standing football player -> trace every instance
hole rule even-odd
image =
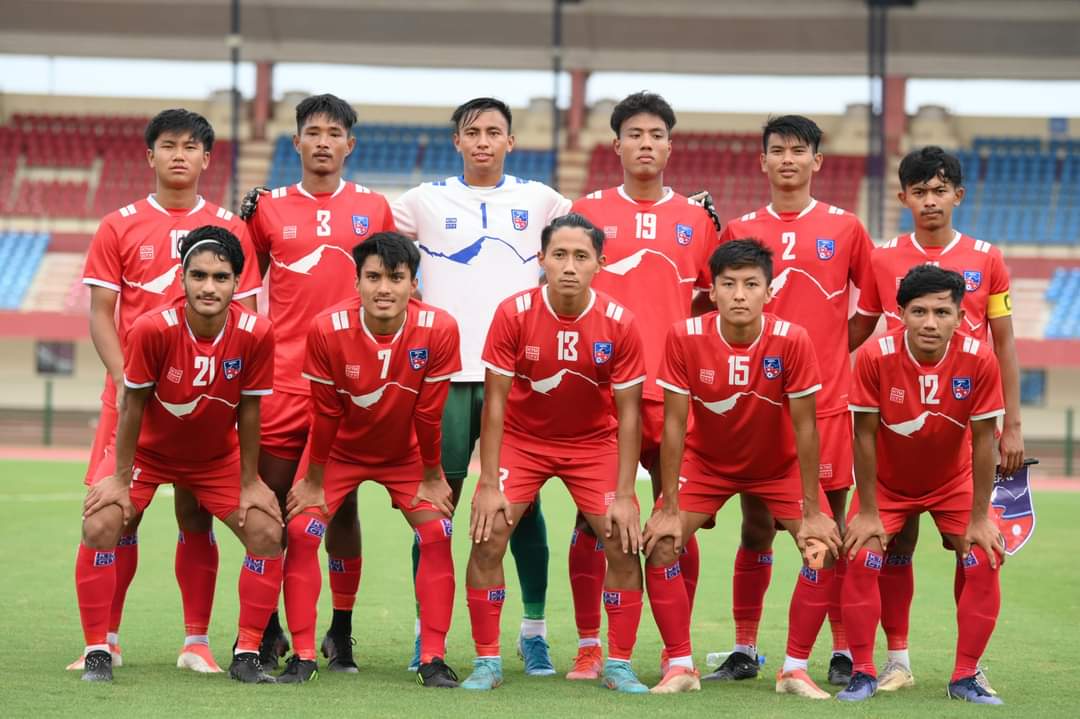
[[[272,491],[257,477],[261,397],[272,394],[274,341],[269,321],[232,302],[246,260],[240,241],[225,228],[209,226],[193,229],[180,243],[184,298],[148,311],[132,323],[125,348],[122,398],[116,440],[115,463],[101,462],[84,504],[82,538],[76,561],[76,589],[86,644],[84,681],[112,681],[112,661],[107,640],[110,608],[118,575],[116,551],[124,526],[147,508],[159,484],[184,485],[201,505],[227,524],[244,544],[247,551],[239,579],[239,633],[229,675],[245,683],[274,682],[259,664],[258,649],[264,626],[277,601],[281,582],[281,513]]]
[[[773,253],[775,269],[768,312],[804,327],[812,340],[820,366],[827,368],[816,400],[817,426],[820,437],[820,483],[828,498],[833,517],[843,526],[848,488],[852,485],[852,428],[847,396],[850,383],[850,352],[867,337],[849,333],[850,282],[863,289],[873,282],[870,270],[871,239],[858,219],[848,211],[813,199],[811,192],[812,176],[822,167],[823,157],[819,150],[822,132],[812,119],[792,115],[770,118],[762,132],[761,168],[770,183],[771,204],[729,222],[721,236],[721,242],[738,237],[759,237]],[[757,633],[772,567],[772,543],[776,532],[774,522],[763,503],[750,495],[741,496],[743,519],[741,543],[736,555],[733,584],[733,611],[736,633],[734,650],[717,670],[704,679],[741,680],[758,675]],[[828,673],[829,684],[846,685],[850,678],[851,659],[842,627],[840,601],[845,561],[839,558],[828,608],[834,646]]]
[[[182,109],[168,109],[153,117],[145,131],[147,164],[155,171],[155,192],[106,216],[92,239],[82,281],[91,288],[90,336],[107,371],[100,415],[85,481],[89,486],[103,463],[111,467],[115,462],[115,436],[119,407],[124,395],[123,372],[128,335],[136,319],[158,305],[182,297],[179,243],[192,229],[206,225],[223,226],[239,239],[246,255],[254,256],[244,224],[227,210],[208,202],[198,194],[198,181],[210,162],[215,136],[210,123],[199,114]],[[221,672],[209,648],[208,634],[219,559],[210,515],[183,485],[177,485],[173,503],[179,532],[174,571],[181,591],[186,636],[176,666],[200,672]],[[115,551],[116,580],[109,621],[108,642],[114,667],[122,666],[118,635],[126,593],[135,574],[138,558],[138,515],[122,532]],[[248,262],[240,278],[236,298],[253,312],[260,281],[254,262]],[[68,670],[83,670],[82,657],[68,666]]]
[[[259,471],[284,506],[308,438],[311,418],[309,382],[301,376],[308,330],[314,317],[331,306],[355,296],[356,270],[351,250],[357,242],[376,233],[395,229],[389,206],[384,196],[343,178],[344,164],[357,142],[350,132],[358,119],[352,106],[336,96],[326,94],[307,97],[296,106],[297,132],[292,141],[302,163],[302,179],[296,185],[274,189],[261,198],[250,192],[247,200],[259,200],[248,220],[262,273],[269,278],[269,315],[274,324],[277,353],[274,395],[268,400],[265,408]],[[357,672],[352,650],[352,613],[361,573],[360,531],[355,492],[349,492],[326,531],[334,614],[321,648],[331,671]],[[261,649],[263,663],[274,668],[289,647],[275,612],[271,617]],[[298,659],[287,666],[293,680],[306,680],[305,673],[315,671],[315,645],[306,641],[293,647]],[[291,612],[290,571],[292,563],[285,562],[285,602],[287,614]],[[304,597],[300,596],[296,611],[303,615]]]
[[[536,286],[541,275],[537,262],[541,231],[553,218],[566,214],[572,203],[544,184],[504,174],[506,155],[513,150],[512,115],[508,105],[494,98],[475,98],[456,108],[451,118],[454,145],[463,158],[463,174],[411,188],[393,204],[394,220],[402,233],[415,239],[421,254],[420,271],[424,300],[449,312],[460,324],[463,369],[452,378],[443,421],[443,468],[457,503],[479,433],[484,393],[484,369],[480,360],[487,332],[498,304],[511,294]],[[543,516],[538,497],[515,531],[510,546],[521,582],[524,613],[517,645],[528,675],[554,675],[546,634],[545,610],[549,553]],[[419,667],[419,625],[410,671]],[[419,563],[419,543],[413,542],[413,575]]]
[[[711,256],[712,289],[709,295],[719,310],[678,322],[670,329],[657,382],[665,391],[664,425],[661,449],[663,492],[647,524],[644,537],[647,556],[646,581],[651,606],[666,648],[669,666],[653,693],[676,693],[701,689],[691,655],[689,600],[678,559],[683,541],[708,522],[732,495],[753,496],[794,537],[800,550],[807,552],[810,539],[816,540],[824,554],[815,557],[811,551],[798,579],[790,604],[787,652],[776,682],[776,691],[814,699],[829,699],[807,674],[808,659],[825,615],[840,538],[819,482],[819,447],[814,398],[823,389],[812,339],[801,326],[762,311],[772,294],[772,252],[757,240],[739,239],[722,244]],[[695,425],[686,431],[691,406]]]
[[[1000,471],[1006,477],[1021,468],[1024,452],[1020,408],[1019,373],[1012,322],[1008,272],[1000,250],[984,240],[976,240],[954,229],[951,215],[965,195],[960,160],[935,145],[910,152],[899,165],[900,201],[912,214],[915,232],[895,238],[872,252],[871,258],[874,280],[859,297],[856,319],[868,333],[883,313],[890,331],[903,325],[894,290],[910,268],[922,264],[931,264],[960,273],[964,279],[963,320],[958,330],[985,343],[990,341],[1001,371],[1005,411],[999,445]],[[908,647],[909,616],[914,593],[913,554],[918,539],[919,521],[913,515],[889,543],[880,577],[882,625],[887,638],[888,660],[879,680],[878,691],[892,691],[914,685]],[[957,566],[955,590],[958,600],[966,574],[962,566]],[[994,693],[980,669],[978,676],[983,688]]]
[[[929,511],[948,545],[956,551],[958,571],[963,575],[957,599],[958,636],[954,669],[948,688],[949,697],[981,704],[1002,704],[977,680],[978,662],[990,639],[1001,606],[999,564],[1004,561],[1004,541],[989,509],[995,471],[994,444],[997,418],[1005,415],[1000,372],[993,350],[985,342],[959,332],[966,318],[962,305],[966,281],[960,273],[921,263],[905,274],[895,295],[902,327],[859,349],[850,406],[855,415],[855,465],[857,490],[843,547],[850,561],[843,615],[854,655],[854,675],[838,699],[860,702],[873,696],[878,685],[872,651],[883,600],[879,587],[885,548],[910,518]]]
[[[645,375],[642,342],[630,311],[590,286],[603,261],[603,233],[580,215],[570,214],[552,221],[543,231],[539,259],[548,283],[511,296],[499,304],[485,343],[482,361],[487,370],[481,437],[481,473],[472,501],[470,536],[474,542],[467,571],[468,604],[477,656],[472,673],[462,684],[465,689],[490,690],[502,685],[499,620],[506,593],[502,562],[511,535],[548,478],[559,475],[596,536],[603,537],[608,564],[603,593],[609,627],[609,657],[602,670],[604,686],[620,692],[646,693],[630,665],[642,608],[639,511],[634,484],[640,448],[640,397]]]

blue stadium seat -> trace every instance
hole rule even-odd
[[[0,232],[0,310],[18,310],[25,294],[32,282],[49,242],[49,234],[42,232]]]

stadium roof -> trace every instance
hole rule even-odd
[[[564,67],[603,71],[634,71],[741,74],[865,75],[868,12],[864,0],[583,0],[564,6]],[[242,59],[393,66],[546,69],[551,68],[552,0],[242,0]],[[890,9],[889,73],[913,77],[1051,79],[1080,79],[1080,1],[1064,0],[917,0],[915,7]],[[200,60],[226,60],[231,0],[4,0],[0,53]]]

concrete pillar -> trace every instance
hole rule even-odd
[[[887,76],[884,81],[884,90],[886,114],[884,120],[885,149],[887,154],[895,156],[900,152],[901,142],[907,131],[907,118],[905,109],[906,91],[906,77],[900,76]]]
[[[589,71],[582,69],[574,69],[570,71],[571,83],[571,90],[570,105],[567,117],[567,149],[574,150],[579,149],[580,134],[585,123],[587,111],[586,104],[586,91]]]
[[[258,61],[256,65],[256,79],[255,96],[253,105],[252,126],[252,139],[265,141],[267,124],[271,117],[273,108],[272,78],[273,74],[273,63],[269,61]]]

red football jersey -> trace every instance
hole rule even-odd
[[[991,347],[986,342],[955,332],[943,358],[933,365],[923,365],[911,354],[904,330],[898,330],[866,343],[858,349],[850,410],[857,412],[874,412],[880,415],[876,452],[878,481],[894,493],[917,498],[971,476],[971,444],[967,435],[969,422],[1002,416],[1004,409],[999,367]]]
[[[239,239],[245,251],[245,265],[234,300],[258,294],[261,284],[256,258],[245,224],[230,212],[199,198],[195,207],[189,210],[166,210],[151,195],[111,213],[104,218],[90,245],[84,271],[83,284],[108,288],[118,293],[118,333],[123,346],[135,320],[150,310],[183,297],[179,248],[180,240],[197,227],[208,225],[224,227]]]
[[[721,234],[721,242],[741,238],[757,238],[773,251],[773,300],[766,306],[769,312],[804,327],[813,341],[820,366],[831,368],[816,399],[818,416],[829,416],[847,411],[850,374],[847,327],[850,305],[849,282],[863,290],[873,282],[870,266],[870,257],[873,245],[863,225],[854,215],[834,206],[813,200],[802,212],[778,214],[769,206],[730,222]]]
[[[646,375],[641,338],[632,313],[603,293],[590,290],[591,299],[585,310],[577,317],[561,317],[551,308],[546,285],[512,296],[499,304],[489,330],[481,360],[489,370],[514,379],[507,403],[504,431],[519,447],[543,453],[555,446],[562,457],[590,456],[599,449],[615,446],[617,422],[612,391],[643,383]]]
[[[184,467],[192,471],[236,460],[238,451],[237,410],[241,395],[267,395],[272,392],[274,344],[270,321],[234,303],[229,307],[226,323],[215,340],[196,338],[185,318],[185,299],[157,308],[137,319],[131,329],[125,360],[125,386],[133,389],[154,387],[153,395],[147,403],[140,431],[137,452],[159,465]]]
[[[690,396],[693,425],[685,440],[686,454],[714,474],[727,478],[756,480],[781,478],[797,471],[796,447],[787,400],[820,392],[822,385],[814,346],[805,330],[800,326],[764,313],[760,335],[748,346],[731,345],[722,337],[718,311],[676,323],[669,330],[657,382],[664,389]]]
[[[294,394],[308,394],[310,385],[302,376],[306,340],[313,318],[323,311],[355,296],[356,269],[351,252],[354,246],[375,233],[395,230],[389,205],[385,197],[358,184],[342,180],[337,191],[316,196],[309,193],[299,184],[277,188],[261,198],[256,212],[249,221],[256,252],[269,255],[269,314],[275,330],[277,351],[275,389]]]
[[[705,209],[667,187],[662,198],[654,203],[634,201],[621,186],[614,188],[592,192],[576,201],[570,211],[582,214],[604,231],[606,264],[593,280],[593,287],[608,294],[633,313],[644,343],[648,379],[643,388],[643,396],[662,400],[662,392],[655,384],[655,374],[662,358],[663,342],[672,323],[690,316],[694,288],[708,290],[711,286],[708,260],[717,243],[716,231]]]
[[[923,247],[917,241],[913,233],[895,238],[875,249],[870,258],[875,281],[861,291],[857,309],[860,313],[873,316],[885,314],[889,332],[902,327],[896,297],[900,281],[912,267],[923,264],[933,264],[959,273],[964,277],[966,290],[962,303],[965,314],[961,330],[977,339],[986,340],[989,336],[989,320],[1010,315],[1008,270],[1000,250],[991,244],[956,232],[953,240],[944,247]]]
[[[428,416],[438,426],[450,376],[461,369],[459,332],[455,320],[446,312],[415,300],[409,302],[405,322],[394,336],[382,337],[374,336],[364,324],[360,297],[355,297],[320,314],[312,324],[308,337],[303,376],[310,381],[315,412],[341,419],[329,456],[337,460],[375,466],[401,464],[417,456],[418,444],[414,421]]]

